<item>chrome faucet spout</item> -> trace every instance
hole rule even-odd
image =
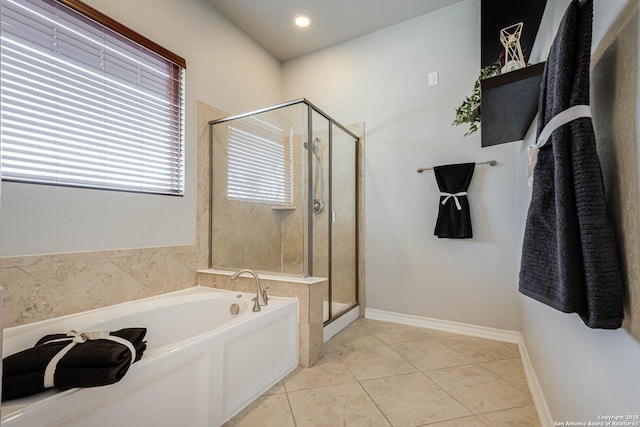
[[[231,276],[231,280],[236,280],[241,274],[246,273],[250,274],[255,278],[256,286],[256,294],[255,303],[253,309],[254,312],[260,311],[262,306],[268,305],[268,301],[264,292],[261,286],[260,280],[258,274],[254,271],[250,269],[240,269]]]

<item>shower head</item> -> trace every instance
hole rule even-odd
[[[319,163],[321,161],[320,158],[318,147],[318,143],[320,142],[320,138],[315,138],[313,142],[313,153],[316,158],[316,159]],[[308,143],[306,142],[303,143],[305,149],[308,149]]]

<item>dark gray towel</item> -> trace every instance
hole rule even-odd
[[[563,312],[576,312],[590,328],[619,329],[623,318],[623,297],[621,276],[612,226],[608,218],[602,177],[591,118],[579,118],[557,129],[547,143],[540,150],[534,176],[532,198],[528,214],[523,245],[520,275],[520,292]],[[572,106],[589,104],[589,73],[593,10],[592,0],[588,0],[581,8],[575,0],[568,7],[550,52],[542,81],[539,106],[538,136],[547,123],[557,114]]]
[[[434,172],[438,187],[442,193],[453,194],[451,196],[441,195],[440,199],[438,216],[434,232],[434,234],[440,238],[458,238],[460,239],[473,237],[468,197],[464,195],[453,196],[458,193],[467,191],[474,173],[475,163],[466,163],[462,164],[454,164],[434,167]]]

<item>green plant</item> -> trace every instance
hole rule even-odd
[[[481,69],[479,76],[474,85],[471,95],[465,99],[459,108],[456,109],[456,117],[452,124],[457,126],[467,123],[469,124],[469,129],[463,136],[468,136],[478,130],[481,119],[481,111],[480,107],[481,97],[481,89],[480,84],[481,80],[499,75],[501,72],[501,67],[499,62],[498,62]]]

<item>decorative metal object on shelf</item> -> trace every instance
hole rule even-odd
[[[526,67],[526,64],[520,43],[520,39],[522,34],[523,22],[519,22],[508,27],[501,29],[500,34],[500,40],[505,49],[505,58],[504,65],[502,68],[502,73],[512,71]]]

